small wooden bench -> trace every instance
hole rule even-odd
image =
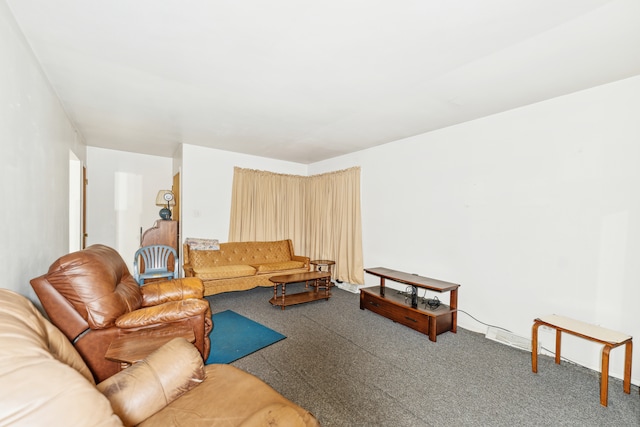
[[[535,319],[532,329],[532,371],[537,374],[538,327],[542,325],[556,330],[555,357],[555,363],[560,365],[561,343],[561,333],[563,332],[602,344],[604,347],[602,351],[601,371],[600,404],[606,407],[608,403],[609,356],[611,349],[622,345],[626,345],[624,377],[623,388],[625,393],[629,394],[630,392],[632,357],[632,337],[615,331],[562,316],[554,315],[550,315],[544,317]]]

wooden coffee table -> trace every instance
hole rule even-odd
[[[166,343],[177,337],[181,337],[187,339],[190,343],[195,343],[195,336],[192,328],[183,325],[177,326],[170,324],[151,329],[134,331],[126,333],[113,340],[105,354],[105,358],[112,361],[121,363],[121,370],[143,359]]]
[[[314,271],[312,272],[284,275],[271,277],[269,280],[274,283],[274,295],[269,302],[273,305],[280,306],[283,311],[287,306],[309,302],[323,299],[328,300],[331,295],[330,288],[331,278],[331,274],[327,272]],[[286,295],[286,285],[293,283],[300,283],[304,282],[308,291]],[[281,295],[278,295],[278,285],[282,285]],[[321,287],[324,288],[324,292],[319,291]]]

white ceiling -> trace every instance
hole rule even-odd
[[[640,74],[640,0],[162,0],[6,0],[66,111],[89,146],[171,157],[180,142],[302,163],[322,160]]]

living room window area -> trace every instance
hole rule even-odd
[[[312,259],[335,259],[334,279],[358,285],[364,285],[360,196],[360,168],[356,167],[312,176],[289,175],[235,167],[234,172],[229,233],[229,242],[291,239],[295,247]]]

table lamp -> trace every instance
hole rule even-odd
[[[163,207],[159,212],[160,217],[165,220],[170,220],[172,213],[169,206],[175,206],[175,199],[173,193],[169,190],[160,190],[157,195],[156,200],[156,205]]]

